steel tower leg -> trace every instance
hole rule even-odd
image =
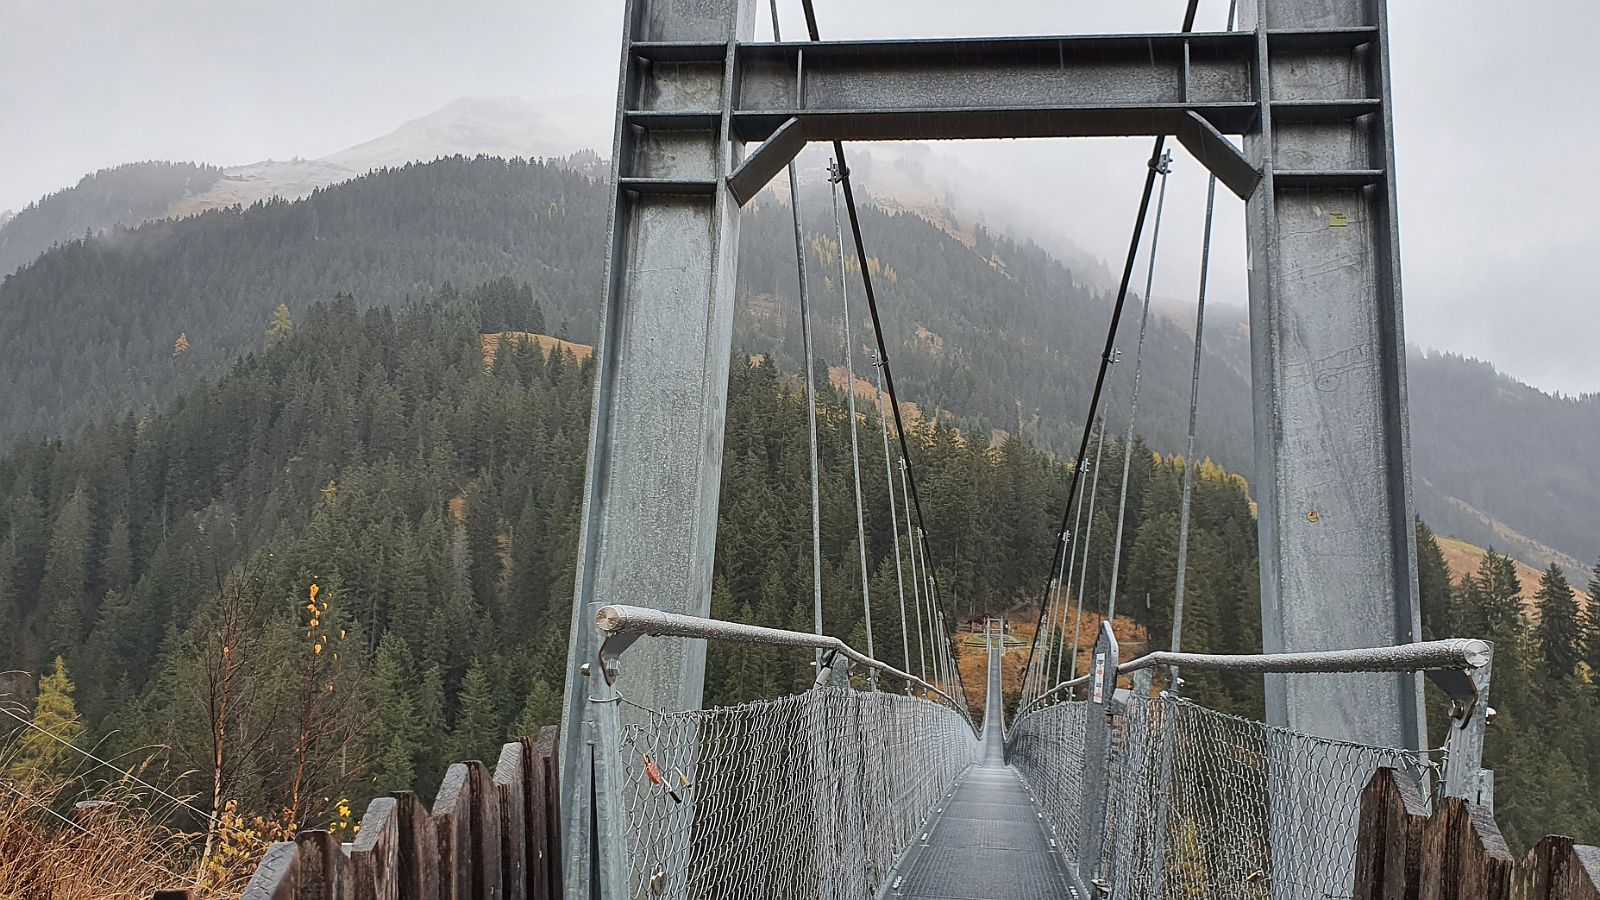
[[[580,668],[596,660],[599,637],[588,612],[591,602],[626,603],[698,615],[709,612],[731,342],[739,205],[724,185],[741,152],[729,134],[735,43],[754,36],[754,0],[629,0],[626,7],[614,147],[605,283],[561,737],[564,868],[569,898],[626,897],[626,847],[591,845],[594,808],[620,810],[620,792],[591,794],[591,784],[618,785],[617,774],[593,771],[608,755],[592,752],[598,737],[592,681]],[[662,711],[698,708],[702,701],[706,645],[698,641],[650,641],[635,647],[623,663],[616,689],[635,703]]]
[[[1382,0],[1255,0],[1242,4],[1242,26],[1257,33],[1257,89],[1263,102],[1260,129],[1246,136],[1244,149],[1264,175],[1247,206],[1256,460],[1264,650],[1270,652],[1383,645],[1417,640],[1420,633],[1412,511],[1385,4]],[[1337,677],[1267,676],[1267,721],[1330,737],[1385,746],[1420,748],[1423,738],[1420,677],[1390,674]]]

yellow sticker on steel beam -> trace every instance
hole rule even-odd
[[[1348,223],[1347,214],[1342,212],[1329,212],[1329,227],[1333,227],[1340,228],[1347,227]]]

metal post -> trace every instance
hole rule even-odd
[[[1086,717],[1080,824],[1078,870],[1083,883],[1092,884],[1098,879],[1104,838],[1112,738],[1110,720],[1114,711],[1119,647],[1108,622],[1103,622],[1099,637],[1094,647],[1090,670],[1093,675],[1089,688],[1089,704]]]
[[[1245,152],[1263,174],[1247,205],[1252,358],[1264,650],[1271,652],[1399,644],[1417,640],[1420,632],[1411,495],[1385,0],[1256,0],[1242,4],[1242,27],[1256,34],[1255,82],[1262,104],[1260,124],[1245,139]],[[1291,675],[1267,677],[1267,721],[1321,736],[1374,745],[1421,749],[1424,738],[1420,679],[1413,674],[1376,674],[1336,680]]]
[[[731,342],[739,205],[724,183],[741,154],[730,133],[737,44],[754,36],[754,0],[627,0],[613,146],[604,301],[601,316],[561,738],[563,850],[569,900],[582,900],[607,885],[591,883],[592,799],[606,789],[593,755],[604,739],[581,667],[596,659],[597,637],[587,612],[591,602],[603,599],[702,615],[709,611]],[[703,697],[704,642],[650,642],[631,661],[630,699],[663,711],[698,708]],[[693,48],[662,59],[661,46]]]
[[[1460,797],[1493,810],[1492,790],[1485,792],[1485,771],[1482,767],[1482,753],[1486,726],[1492,716],[1489,692],[1492,670],[1492,649],[1491,660],[1459,678],[1467,689],[1452,692],[1461,695],[1452,697],[1449,731],[1446,740],[1446,759],[1443,788],[1445,796]]]
[[[598,667],[586,665],[583,700],[591,706],[592,717],[583,723],[583,739],[590,761],[592,778],[575,780],[586,781],[592,803],[588,828],[583,830],[582,837],[592,855],[586,878],[573,878],[569,870],[568,881],[588,882],[588,887],[578,895],[596,898],[627,897],[630,892],[626,802],[620,746],[620,696],[614,685],[619,673],[616,655],[606,646],[595,624],[595,614],[603,604],[593,602],[587,611],[586,626],[603,648],[596,656]],[[568,896],[573,897],[573,889],[569,887]]]
[[[1157,702],[1156,726],[1160,732],[1154,740],[1158,752],[1159,775],[1156,797],[1170,799],[1172,790],[1172,772],[1174,749],[1173,739],[1176,726],[1172,712],[1174,706],[1166,701],[1168,695],[1164,694]],[[1155,806],[1155,825],[1153,830],[1151,870],[1153,874],[1151,885],[1154,890],[1152,900],[1165,900],[1165,857],[1169,839],[1168,833],[1171,802],[1157,802]],[[1172,696],[1177,697],[1175,682],[1170,689]]]

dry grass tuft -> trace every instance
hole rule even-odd
[[[0,900],[148,900],[156,889],[195,887],[194,873],[199,854],[197,836],[182,833],[156,822],[133,795],[116,785],[105,786],[91,793],[77,789],[75,781],[36,779],[23,785],[0,775]],[[226,893],[204,892],[221,898]]]

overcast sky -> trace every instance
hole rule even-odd
[[[187,0],[0,0],[0,210],[19,207],[100,167],[152,157],[237,165],[266,158],[318,157],[376,136],[459,97],[510,95],[532,100],[570,131],[574,141],[608,152],[622,0],[465,0],[284,0],[247,4]],[[1390,4],[1405,303],[1409,341],[1489,359],[1516,377],[1551,391],[1600,392],[1600,365],[1593,354],[1600,324],[1591,253],[1600,248],[1600,189],[1589,170],[1600,127],[1591,93],[1600,81],[1600,60],[1587,39],[1600,28],[1600,3],[1551,0],[1523,7],[1481,0],[1411,0]],[[978,190],[1053,224],[1091,253],[1117,262],[1126,242],[1149,141],[1023,141],[941,145],[937,152],[984,176]],[[1175,30],[1183,13],[1178,0],[817,0],[824,38]],[[1192,160],[1180,158],[1173,180],[1155,293],[1178,300],[1193,296],[1205,175]],[[1214,272],[1217,300],[1243,303],[1242,205],[1229,196],[1221,208]],[[1203,0],[1201,28],[1220,28],[1227,3]],[[780,0],[788,37],[801,35],[798,0]]]

